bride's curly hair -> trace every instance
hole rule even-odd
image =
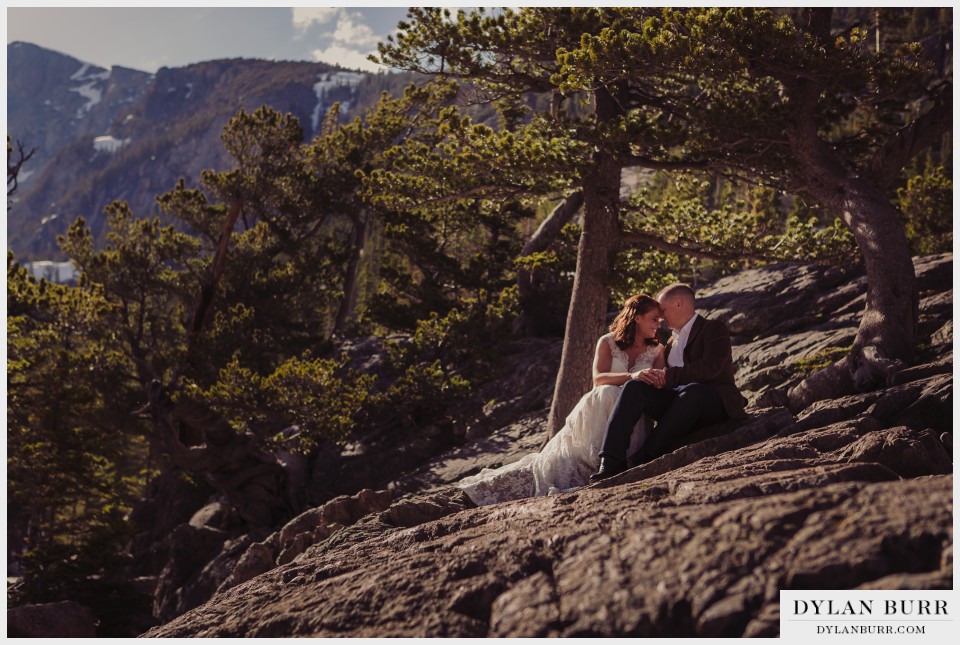
[[[634,344],[636,337],[636,324],[635,317],[644,315],[655,308],[660,309],[659,301],[645,294],[639,294],[631,297],[626,301],[623,308],[614,320],[609,329],[614,335],[615,344],[622,349],[627,349]],[[645,341],[649,345],[655,345],[660,343],[656,337]]]

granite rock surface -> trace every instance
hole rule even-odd
[[[381,490],[365,490],[305,512],[277,532],[245,542],[208,601],[149,631],[146,636],[538,637],[543,636],[777,636],[780,589],[938,589],[952,586],[952,255],[916,260],[922,298],[918,360],[887,388],[821,401],[795,414],[785,408],[785,391],[803,377],[804,365],[848,347],[856,330],[865,284],[856,271],[793,265],[763,267],[721,280],[700,292],[703,312],[726,320],[733,332],[737,377],[750,402],[750,420],[703,429],[665,456],[605,481],[568,493],[477,508],[452,484],[484,467],[508,463],[537,448],[545,438],[545,409],[520,413],[511,400],[529,408],[532,394],[502,395],[489,416],[512,421],[410,469]],[[544,360],[554,360],[556,352],[541,351]]]

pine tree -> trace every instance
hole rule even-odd
[[[527,133],[539,127],[543,144],[568,151],[560,164],[527,164],[543,177],[565,178],[571,188],[583,188],[583,227],[562,359],[549,425],[554,432],[587,385],[592,344],[601,328],[620,228],[619,182],[622,168],[633,166],[663,171],[704,171],[812,197],[850,229],[866,261],[870,284],[869,306],[851,356],[828,377],[816,377],[793,392],[794,405],[802,407],[816,398],[817,378],[841,387],[866,387],[911,358],[916,301],[911,264],[899,218],[881,189],[893,183],[908,160],[949,128],[949,83],[932,76],[917,46],[905,46],[893,54],[867,51],[858,30],[830,36],[830,11],[668,10],[641,8],[533,8],[485,14],[415,8],[394,42],[381,47],[380,61],[403,68],[461,78],[482,89],[486,98],[504,99],[531,92],[550,94],[554,110],[533,115]],[[710,252],[708,238],[686,245],[672,244],[659,229],[632,231],[629,240],[685,253]],[[495,157],[473,165],[479,169],[503,160],[500,187],[511,185],[511,156],[498,149]],[[592,108],[585,116],[560,109],[564,101],[585,100]],[[800,238],[841,239],[830,226],[826,231],[807,230]],[[916,118],[906,110],[917,99],[933,107]]]
[[[908,243],[891,190],[912,158],[938,141],[951,127],[952,90],[950,80],[915,42],[876,49],[858,24],[833,25],[830,8],[780,11],[714,8],[693,10],[667,10],[652,19],[645,11],[625,9],[618,14],[624,21],[618,28],[608,27],[596,36],[586,35],[577,48],[561,53],[568,88],[577,89],[596,85],[643,88],[650,84],[649,65],[659,63],[671,84],[655,100],[639,99],[621,122],[622,146],[636,145],[638,125],[666,119],[685,124],[688,135],[683,147],[658,157],[737,174],[813,198],[848,227],[856,242],[868,274],[867,306],[849,356],[791,390],[791,406],[799,410],[828,394],[869,388],[886,381],[913,358],[918,297]]]

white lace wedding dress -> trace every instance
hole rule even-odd
[[[495,469],[485,469],[475,475],[460,480],[457,484],[477,505],[487,505],[520,498],[564,492],[589,483],[589,476],[599,468],[599,455],[608,419],[621,391],[621,386],[600,385],[584,395],[566,419],[564,427],[537,453],[530,453],[519,460]],[[609,344],[612,356],[611,372],[632,372],[651,367],[660,351],[660,346],[655,345],[643,352],[630,365],[627,354],[616,345],[611,332],[602,339]],[[628,454],[632,454],[640,448],[646,435],[646,419],[640,419],[634,429]]]

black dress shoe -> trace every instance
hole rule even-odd
[[[600,466],[598,472],[590,476],[589,480],[594,482],[603,480],[625,472],[626,466],[624,463],[607,457],[601,457]]]

